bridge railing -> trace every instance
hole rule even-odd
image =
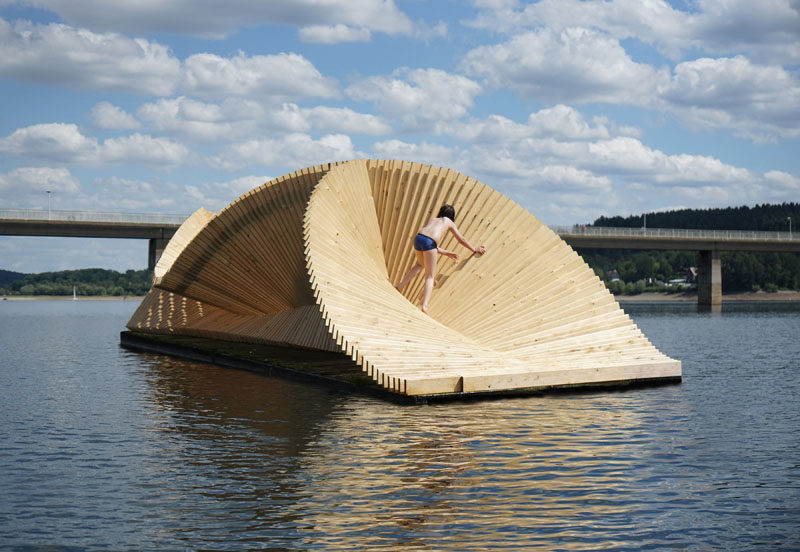
[[[190,215],[141,213],[122,213],[82,211],[28,209],[0,209],[0,219],[13,220],[57,221],[76,222],[120,223],[141,224],[150,224],[181,225]]]
[[[561,236],[588,236],[624,238],[628,237],[662,239],[686,239],[732,241],[773,241],[800,240],[800,232],[775,232],[753,231],[645,228],[602,227],[574,225],[572,226],[551,226],[550,228]],[[190,215],[182,214],[130,213],[32,209],[0,209],[0,220],[21,220],[114,223],[142,224],[180,226]]]
[[[740,231],[732,230],[705,230],[683,229],[643,228],[602,227],[575,225],[570,227],[562,226],[554,226],[550,228],[561,236],[593,236],[602,237],[670,239],[686,239],[730,241],[777,241],[796,240],[800,239],[800,235],[796,232]]]

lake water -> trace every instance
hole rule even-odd
[[[694,304],[626,304],[625,309],[660,350],[683,361],[684,383],[664,387],[411,406],[395,404],[242,372],[121,349],[118,335],[137,304],[123,301],[2,301],[0,311],[0,547],[9,550],[449,550],[800,550],[800,304],[732,304],[719,313],[700,313]]]

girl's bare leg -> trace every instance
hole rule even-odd
[[[423,259],[422,252],[414,250],[415,255],[416,263],[406,274],[398,285],[394,286],[398,291],[402,290],[408,283],[423,267],[424,262]]]
[[[395,286],[398,291],[402,290],[408,283],[423,267],[419,264],[415,264],[406,274],[403,278],[400,283]]]
[[[427,314],[428,312],[428,304],[433,288],[438,254],[437,249],[432,249],[422,253],[425,271],[425,275],[424,292],[422,304],[422,311]]]

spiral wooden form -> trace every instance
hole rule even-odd
[[[381,385],[394,392],[412,395],[480,392],[681,377],[680,362],[661,354],[628,318],[596,275],[566,243],[522,207],[482,183],[448,169],[399,161],[359,160],[311,167],[277,178],[241,196],[216,215],[201,209],[188,219],[170,242],[155,270],[154,285],[128,323],[129,329],[144,332],[186,335],[345,352]],[[467,256],[458,263],[440,257],[428,316],[419,310],[423,281],[420,275],[400,293],[393,287],[414,263],[410,240],[444,202],[456,206],[458,229],[474,244],[485,244],[486,255]],[[439,246],[465,254],[466,250],[448,235]]]

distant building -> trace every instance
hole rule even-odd
[[[606,277],[607,281],[611,282],[612,281],[618,281],[620,278],[617,270],[613,269],[614,270],[610,270],[606,271]]]
[[[684,279],[685,283],[691,284],[696,283],[697,273],[697,267],[688,267],[685,271]]]

